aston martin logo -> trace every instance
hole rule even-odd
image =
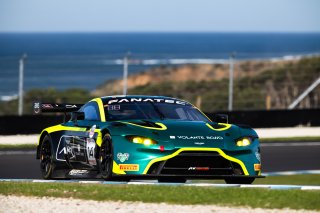
[[[117,159],[121,162],[123,163],[124,162],[129,159],[129,154],[127,153],[118,153],[117,155]]]

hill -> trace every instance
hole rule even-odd
[[[132,75],[129,75],[128,80],[128,88],[130,89],[135,88],[140,86],[161,84],[167,82],[181,83],[189,81],[199,82],[204,81],[221,80],[229,77],[229,64],[219,64],[215,65],[207,64],[198,64],[196,65],[168,66],[161,66],[150,70],[146,70]],[[275,62],[269,61],[243,61],[235,64],[235,72],[234,74],[235,78],[239,78],[249,76],[254,76],[258,75],[265,70],[273,68],[282,66],[291,62],[286,61],[279,61]],[[123,82],[121,78],[116,80],[110,80],[101,85],[95,90],[91,93],[95,96],[100,96],[117,94],[121,94]]]
[[[283,61],[243,61],[235,63],[234,100],[234,109],[278,109],[285,108],[317,78],[320,76],[320,57],[314,57]],[[160,95],[164,95],[182,98],[200,106],[205,111],[226,110],[228,103],[228,87],[229,65],[185,65],[176,67],[164,66],[129,76],[128,81],[129,94]],[[122,80],[113,80],[105,83],[91,93],[95,96],[101,96],[115,94],[121,94],[122,88]],[[320,107],[320,89],[318,88],[313,92],[300,104],[300,107],[313,108]]]

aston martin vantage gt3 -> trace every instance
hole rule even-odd
[[[40,160],[40,169],[44,179],[64,179],[84,177],[102,178],[107,180],[156,179],[160,182],[184,182],[188,179],[223,179],[228,183],[250,184],[257,178],[261,177],[261,166],[259,140],[256,132],[250,126],[229,124],[225,115],[217,115],[211,120],[197,108],[188,102],[174,98],[159,96],[109,96],[96,98],[84,104],[34,103],[34,113],[56,112],[71,113],[71,119],[58,125],[52,126],[45,129],[40,134],[36,157]]]

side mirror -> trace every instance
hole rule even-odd
[[[221,123],[228,123],[228,115],[224,114],[215,114],[213,117],[212,121],[214,122]]]
[[[76,111],[78,112],[72,112],[71,115],[71,121],[74,122],[75,125],[77,125],[77,121],[79,120],[83,120],[85,119],[85,115],[84,112],[80,112]]]

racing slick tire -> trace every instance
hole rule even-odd
[[[52,143],[51,138],[47,135],[46,135],[43,140],[41,145],[40,152],[40,168],[43,179],[51,179],[53,178],[53,174],[54,168],[53,161],[52,156],[53,158]]]
[[[109,181],[112,180],[113,159],[113,153],[112,140],[110,134],[106,134],[103,138],[103,139],[99,154],[99,163],[100,173],[102,178]]]
[[[186,181],[186,179],[185,178],[175,177],[160,177],[159,179],[158,177],[158,182],[161,183],[171,183],[169,182],[174,183],[185,183]]]
[[[65,169],[61,170],[56,170],[55,167],[56,167],[53,160],[54,158],[54,152],[52,148],[52,141],[50,136],[46,135],[43,139],[41,144],[40,151],[40,166],[41,174],[43,179],[71,179],[65,176],[68,174],[69,170]]]
[[[255,178],[226,178],[225,181],[228,184],[252,184],[254,182]]]

